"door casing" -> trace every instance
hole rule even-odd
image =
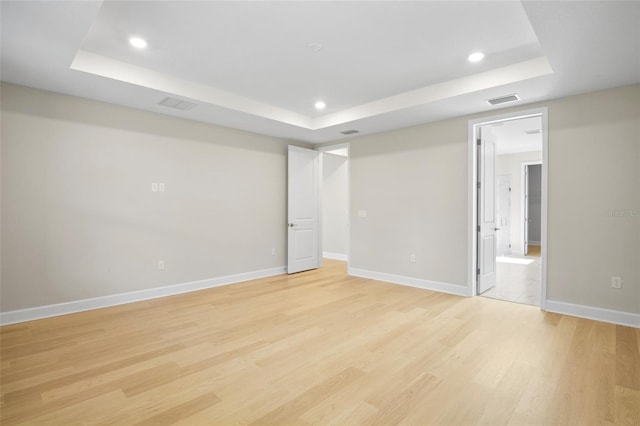
[[[510,234],[511,230],[511,175],[497,175],[497,194],[499,218],[497,225],[499,228],[497,240],[498,242],[498,247],[497,252],[498,256],[511,255],[511,238]],[[505,185],[507,190],[503,193],[500,189],[505,189]]]
[[[478,200],[477,181],[477,166],[478,152],[476,143],[477,137],[477,131],[482,125],[537,116],[541,117],[542,149],[542,197],[541,220],[541,300],[540,305],[541,309],[546,310],[547,268],[547,214],[548,192],[548,167],[549,163],[548,152],[548,108],[544,107],[498,115],[490,116],[468,121],[468,237],[468,276],[467,293],[471,298],[477,295],[477,260],[478,256],[477,249],[477,204]]]

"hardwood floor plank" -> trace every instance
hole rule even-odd
[[[72,384],[89,377],[95,376],[125,367],[140,363],[145,360],[159,356],[163,354],[169,353],[183,348],[179,345],[171,345],[159,350],[143,353],[135,356],[112,362],[108,364],[95,367],[91,369],[68,375],[34,386],[27,387],[16,391],[10,392],[4,395],[7,400],[18,399],[24,395],[40,393],[63,386],[67,384]]]
[[[362,376],[364,373],[354,368],[350,367],[305,391],[297,397],[278,407],[252,423],[253,424],[282,424],[286,422],[301,422],[300,416],[306,411],[314,406],[320,401],[324,400],[329,395],[337,389]]]
[[[615,411],[616,365],[615,361],[616,341],[615,324],[595,323],[593,330],[593,347],[589,354],[587,370],[591,373],[585,378],[585,398],[586,402],[583,406],[583,419],[600,419],[603,423],[613,424],[615,420]]]
[[[429,392],[437,387],[442,380],[426,373],[422,373],[411,382],[408,382],[406,387],[391,398],[385,401],[374,415],[364,421],[365,424],[372,425],[382,425],[401,424],[405,418],[410,412],[412,407],[419,404],[423,400],[424,400]]]
[[[615,395],[616,400],[615,411],[615,425],[640,425],[640,391],[620,386],[616,386]]]
[[[113,412],[114,408],[127,403],[127,399],[121,391],[117,390],[112,391],[99,394],[92,398],[89,398],[64,407],[60,407],[45,414],[37,417],[30,416],[27,421],[18,423],[21,424],[50,426],[53,425],[78,425],[95,424],[97,419],[108,414]]]
[[[206,394],[200,395],[189,401],[170,408],[140,422],[136,423],[136,425],[147,426],[154,426],[169,425],[173,424],[182,418],[187,417],[195,413],[199,412],[221,401],[212,391]]]
[[[633,328],[622,326],[616,326],[616,384],[625,387],[636,390],[640,390],[640,355],[639,344],[637,340],[637,334]]]

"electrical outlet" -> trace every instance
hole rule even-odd
[[[358,210],[358,217],[364,218],[367,217],[367,211],[365,210]]]
[[[415,254],[411,254],[409,258],[409,259],[411,263],[415,263],[416,261],[416,256]]]
[[[158,260],[158,270],[164,270],[165,268],[165,261],[163,260]]]
[[[161,192],[165,192],[165,184],[163,183],[158,183],[158,191]]]
[[[151,191],[154,192],[158,192],[158,183],[154,182],[152,182],[151,185]]]
[[[621,289],[622,287],[622,283],[623,281],[621,277],[611,277],[611,287],[615,289]]]

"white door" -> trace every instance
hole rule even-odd
[[[511,254],[510,243],[510,226],[511,204],[511,175],[499,175],[497,178],[497,228],[499,228],[497,232],[497,256],[507,256]]]
[[[478,238],[478,274],[477,293],[481,294],[496,284],[496,250],[497,246],[496,235],[496,193],[495,172],[496,150],[496,138],[490,127],[485,126],[479,129],[480,135],[480,142],[478,146],[478,178],[480,185],[478,192],[478,223],[479,227]]]
[[[320,210],[319,195],[319,155],[318,151],[292,146],[288,146],[288,221],[287,225],[288,233],[288,255],[287,270],[289,274],[316,268],[320,266],[319,214]]]
[[[523,238],[523,254],[526,256],[528,253],[528,246],[529,224],[529,165],[525,165],[524,170],[525,170],[524,175],[524,220],[523,229],[524,233]]]

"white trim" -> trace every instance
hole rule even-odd
[[[544,107],[470,120],[468,122],[468,218],[468,275],[467,296],[476,296],[476,280],[477,236],[475,231],[477,226],[477,190],[476,186],[477,178],[477,161],[476,128],[481,125],[536,116],[540,116],[542,123],[542,201],[541,224],[541,297],[540,309],[546,310],[547,278],[547,220],[548,186],[548,108]]]
[[[601,308],[575,304],[551,300],[547,300],[546,307],[547,311],[561,314],[599,321],[627,326],[636,328],[640,328],[640,314],[618,311]]]
[[[348,268],[348,275],[396,284],[424,289],[461,296],[468,296],[467,288],[466,286],[456,285],[403,276],[354,268]]]
[[[347,151],[347,158],[349,157],[350,145],[351,144],[347,142],[345,143],[340,143],[322,146],[314,148],[316,150],[324,153],[340,149],[346,149]]]
[[[331,259],[335,260],[348,261],[348,255],[346,254],[335,253],[327,252],[323,252],[323,258]]]
[[[152,299],[211,288],[256,279],[269,277],[286,273],[286,267],[277,267],[215,278],[160,287],[87,299],[30,308],[0,313],[0,325],[6,325],[79,312]]]
[[[547,237],[548,230],[547,226],[548,212],[548,195],[549,191],[548,182],[549,158],[548,131],[548,108],[540,108],[541,114],[541,119],[542,141],[543,145],[542,150],[542,169],[541,184],[542,184],[541,217],[541,302],[540,306],[542,310],[547,310],[547,256],[548,248],[547,244],[548,240]]]

